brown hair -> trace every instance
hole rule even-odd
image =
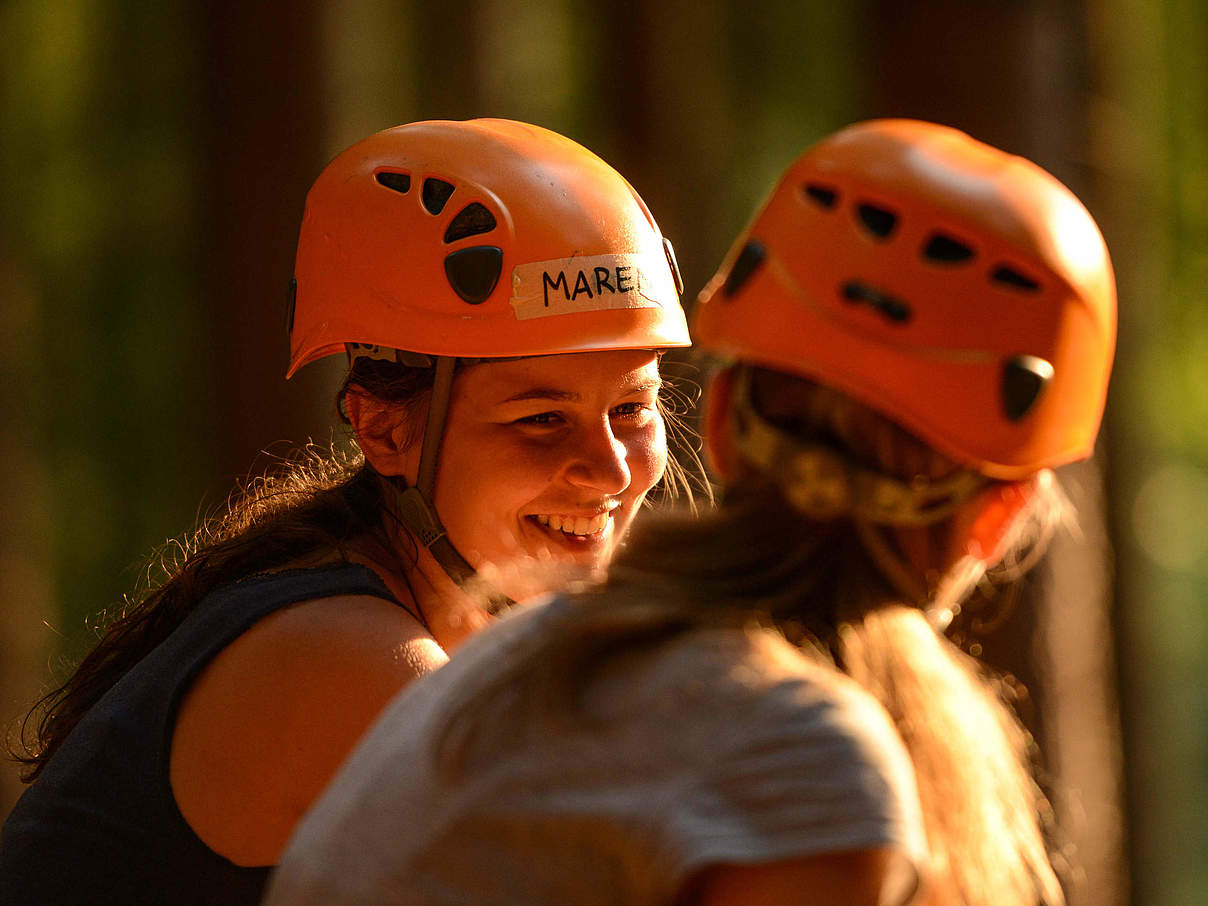
[[[217,587],[253,575],[335,555],[343,559],[352,545],[403,575],[416,556],[414,551],[398,551],[384,520],[394,518],[383,482],[354,447],[350,453],[312,447],[235,491],[223,512],[205,521],[182,541],[170,542],[148,568],[149,577],[157,568],[163,577],[134,597],[127,597],[116,614],[107,615],[98,641],[65,682],[42,697],[25,717],[9,746],[10,755],[26,766],[22,779],[31,783],[86,712],[129,670],[169,636],[204,596]],[[336,400],[342,420],[347,421],[344,401],[349,392],[364,392],[403,407],[418,440],[434,369],[406,367],[391,361],[357,358]],[[691,435],[677,417],[690,400],[685,392],[668,383],[667,398],[660,397],[660,409],[681,448],[694,456]],[[671,457],[662,484],[666,496],[685,495],[690,502],[693,490],[708,487]]]
[[[810,657],[848,674],[874,696],[892,717],[915,767],[932,865],[933,903],[955,906],[1023,906],[1061,902],[1061,892],[1046,851],[1041,825],[1046,805],[1029,772],[1028,737],[1005,702],[1001,684],[938,632],[926,609],[948,574],[969,573],[969,563],[948,564],[950,521],[928,526],[905,547],[898,532],[845,519],[811,520],[794,509],[766,476],[751,472],[731,487],[722,507],[701,519],[672,514],[640,524],[601,585],[584,591],[573,605],[552,614],[543,634],[504,675],[495,675],[468,692],[453,710],[440,746],[443,768],[456,773],[511,735],[493,732],[516,718],[509,711],[520,706],[542,708],[551,719],[575,719],[578,699],[592,675],[622,652],[655,645],[702,625],[772,625]],[[899,477],[942,477],[958,467],[901,428],[837,392],[770,371],[756,374],[757,403],[765,414],[812,441],[829,443],[865,465]],[[913,600],[884,569],[887,552],[926,594]],[[1045,502],[1036,504],[1038,514],[1056,512]]]

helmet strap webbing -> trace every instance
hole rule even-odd
[[[741,457],[774,480],[791,504],[807,517],[825,520],[846,517],[875,525],[916,527],[934,524],[952,515],[962,503],[988,484],[986,477],[963,469],[944,478],[930,479],[922,476],[906,481],[859,466],[833,447],[799,440],[765,420],[756,410],[751,399],[749,368],[740,368],[737,376],[733,400],[734,428],[733,441]]]
[[[434,382],[430,396],[416,485],[407,487],[404,479],[395,475],[390,483],[395,490],[399,518],[458,586],[463,586],[476,577],[476,571],[453,545],[434,507],[434,498],[437,464],[450,402],[452,382],[457,359],[451,356],[437,356],[435,364]],[[486,597],[486,610],[495,614],[514,603],[509,597],[480,581],[478,590]]]
[[[443,439],[444,428],[450,402],[452,382],[457,358],[450,356],[436,356],[434,381],[429,400],[425,430],[422,443],[416,486],[427,500],[433,500],[438,456]]]

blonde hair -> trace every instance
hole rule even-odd
[[[439,745],[444,769],[453,772],[494,755],[516,708],[540,709],[553,720],[581,720],[578,699],[593,674],[621,653],[657,644],[702,625],[772,624],[807,655],[849,675],[877,699],[893,720],[915,767],[931,861],[931,904],[938,906],[1031,906],[1062,903],[1063,897],[1044,844],[1047,803],[1030,775],[1030,739],[1009,708],[1000,683],[943,636],[934,604],[938,592],[947,610],[984,578],[981,563],[965,557],[951,564],[952,519],[911,530],[858,524],[850,518],[814,520],[795,511],[768,476],[750,471],[729,487],[724,506],[700,519],[673,513],[640,524],[601,585],[582,591],[574,605],[550,616],[545,631],[505,674],[486,678],[456,704]],[[866,467],[899,477],[943,477],[959,467],[884,417],[832,390],[774,372],[759,372],[754,387],[762,413],[800,436],[830,444]],[[1044,540],[1061,510],[1060,495],[1048,485],[1032,501],[1011,541],[1016,553]]]

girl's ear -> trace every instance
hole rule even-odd
[[[1053,480],[1052,471],[1046,469],[1029,478],[1013,482],[996,482],[971,498],[957,512],[953,539],[955,560],[962,556],[970,556],[980,561],[987,567],[995,565],[1005,553],[1015,529],[1044,483]]]
[[[387,402],[370,394],[350,388],[345,397],[345,409],[357,443],[371,467],[381,475],[402,475],[412,482],[419,462],[411,463],[412,459],[418,460],[418,444],[413,443],[405,407]]]
[[[732,441],[732,418],[730,406],[734,389],[736,366],[729,366],[720,371],[713,377],[706,394],[703,438],[707,460],[713,471],[724,481],[730,481],[737,477],[739,460]]]

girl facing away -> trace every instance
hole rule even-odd
[[[468,643],[450,664],[395,698],[298,829],[270,886],[267,906],[326,904],[842,904],[846,906],[1034,906],[1063,898],[1043,841],[1044,801],[1028,770],[1027,738],[990,677],[942,634],[963,597],[997,567],[1044,541],[1062,509],[1051,468],[1090,455],[1104,405],[1116,330],[1114,282],[1105,245],[1088,212],[1044,170],[942,126],[890,119],[850,126],[813,147],[792,165],[699,299],[696,342],[727,363],[710,386],[704,434],[725,490],[723,506],[702,520],[673,517],[642,523],[601,584],[514,613]]]
[[[222,517],[202,528],[165,581],[128,606],[66,683],[44,699],[25,760],[31,784],[7,821],[0,838],[0,903],[255,903],[289,833],[382,706],[402,687],[446,662],[447,653],[505,602],[546,590],[552,570],[533,571],[522,564],[593,570],[605,564],[668,464],[659,362],[662,350],[689,343],[673,253],[641,199],[618,173],[583,147],[543,128],[502,120],[415,123],[378,133],[346,150],[325,169],[308,194],[291,291],[289,372],[327,354],[347,354],[351,366],[337,402],[360,451],[351,457],[311,458],[256,482]]]

